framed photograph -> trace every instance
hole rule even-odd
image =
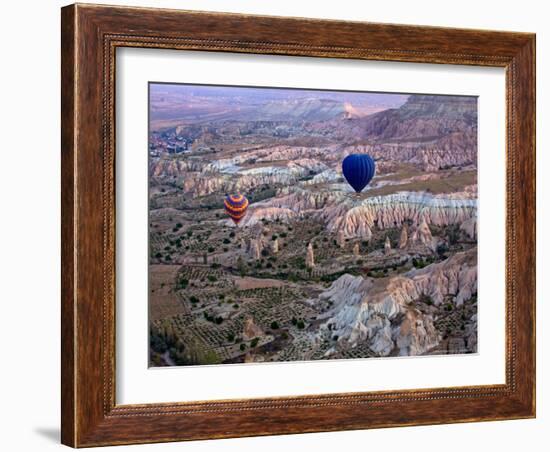
[[[62,8],[62,443],[77,447],[526,418],[535,417],[535,38],[534,34],[76,4]]]

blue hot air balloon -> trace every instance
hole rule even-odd
[[[347,181],[354,190],[358,193],[362,191],[372,179],[375,173],[375,162],[368,154],[350,154],[342,161],[342,171]]]

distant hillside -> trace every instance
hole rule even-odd
[[[405,104],[396,109],[389,109],[360,119],[355,126],[361,129],[364,138],[374,138],[385,141],[397,141],[410,140],[414,141],[439,138],[456,132],[467,133],[477,131],[477,98],[462,96],[445,96],[411,95]]]
[[[267,103],[263,105],[255,111],[250,112],[250,116],[255,115],[263,120],[278,121],[290,121],[294,120],[315,121],[321,121],[344,115],[345,111],[345,104],[340,101],[329,99],[310,98],[308,99],[297,99],[282,101],[275,101]]]
[[[344,118],[358,118],[390,108],[395,108],[403,104],[409,96],[399,94],[335,91],[323,91],[276,88],[235,87],[151,84],[150,89],[150,125],[152,130],[159,130],[180,125],[189,125],[228,121],[254,122],[259,121],[312,122],[327,121]]]

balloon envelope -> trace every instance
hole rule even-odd
[[[358,193],[362,191],[372,179],[375,173],[375,164],[373,159],[367,154],[350,154],[342,161],[342,169],[344,176],[353,189]]]
[[[245,215],[249,204],[247,198],[242,195],[238,194],[239,195],[229,195],[225,197],[224,204],[225,210],[235,224],[238,224]]]

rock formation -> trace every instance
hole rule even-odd
[[[275,240],[272,240],[271,245],[271,249],[274,254],[277,254],[279,251],[279,242],[277,237]]]
[[[399,356],[412,356],[419,355],[436,346],[439,340],[439,336],[434,326],[431,316],[423,315],[419,311],[408,309],[405,315],[405,318],[400,325],[395,328],[392,336],[395,340],[395,344],[399,351]]]
[[[473,239],[477,239],[477,217],[473,217],[469,219],[460,224],[460,228],[469,238]]]
[[[465,252],[457,253],[445,261],[435,264],[433,264],[421,269],[414,269],[405,274],[415,282],[415,290],[430,297],[436,305],[443,303],[446,296],[452,295],[452,301],[458,306],[460,306],[473,295],[477,293],[477,246]]]
[[[328,289],[319,296],[319,300],[328,300],[332,302],[331,308],[323,315],[322,331],[330,331],[332,335],[338,336],[338,345],[342,347],[352,347],[361,342],[366,341],[372,351],[381,356],[386,356],[394,350],[401,355],[415,355],[422,354],[439,344],[440,339],[430,316],[415,309],[411,302],[427,295],[437,305],[450,298],[458,306],[477,292],[477,249],[473,248],[465,252],[459,252],[445,261],[429,265],[421,269],[414,269],[402,275],[376,279],[346,274],[337,279]],[[472,333],[471,344],[474,348],[476,339]]]
[[[150,175],[153,177],[177,177],[181,176],[187,172],[196,171],[200,171],[203,166],[200,162],[193,160],[188,160],[160,157],[162,158],[152,158],[149,165]]]
[[[346,237],[368,237],[372,227],[376,224],[378,228],[384,229],[402,226],[404,222],[411,221],[415,224],[419,224],[423,221],[440,226],[452,224],[461,224],[473,218],[477,215],[476,201],[468,199],[448,199],[441,197],[408,193],[398,193],[400,194],[369,198],[358,205],[346,208],[346,203],[324,208],[320,213],[328,222],[327,226],[329,230],[338,230],[343,229]]]
[[[370,240],[372,237],[372,232],[367,223],[360,223],[357,232],[358,237],[364,240]]]
[[[259,239],[250,239],[249,250],[250,257],[253,259],[258,260],[260,259],[260,254],[261,252]]]
[[[424,218],[423,218],[419,225],[417,229],[418,240],[424,245],[430,249],[435,251],[435,245],[434,240],[429,227]]]
[[[286,223],[293,218],[297,216],[297,213],[287,208],[267,207],[262,207],[261,204],[257,204],[250,208],[247,214],[241,222],[240,225],[247,227],[261,223],[262,220],[268,220],[270,221],[279,220]]]
[[[353,248],[353,254],[354,256],[358,256],[359,254],[359,245],[360,244],[356,243]]]
[[[401,231],[400,236],[399,243],[398,245],[399,249],[402,249],[406,248],[408,239],[408,235],[407,228],[406,224],[404,224]]]
[[[391,243],[389,237],[386,236],[385,242],[384,245],[384,250],[385,254],[389,254],[391,252],[392,246],[391,248]]]
[[[337,243],[340,248],[343,248],[345,245],[345,237],[343,229],[340,229],[337,234]]]
[[[477,200],[469,193],[465,193],[463,198],[414,192],[406,192],[357,200],[344,193],[338,192],[307,191],[298,187],[282,190],[278,197],[261,204],[260,209],[274,208],[285,210],[278,215],[283,219],[292,215],[297,216],[307,212],[312,212],[325,223],[328,230],[336,234],[339,242],[344,238],[358,237],[368,241],[372,237],[372,227],[384,229],[399,227],[408,222],[418,225],[424,220],[428,224],[443,226],[458,224],[471,237],[475,230],[474,226],[477,215]],[[261,211],[256,216],[264,215]],[[248,220],[252,223],[259,220]],[[246,216],[252,218],[255,214]],[[276,215],[274,211],[270,216]]]
[[[314,253],[311,241],[307,246],[305,264],[307,268],[315,268]]]
[[[255,323],[252,317],[247,317],[244,323],[243,330],[243,339],[247,341],[252,339],[256,337],[259,337],[263,335],[262,329],[257,325]]]

